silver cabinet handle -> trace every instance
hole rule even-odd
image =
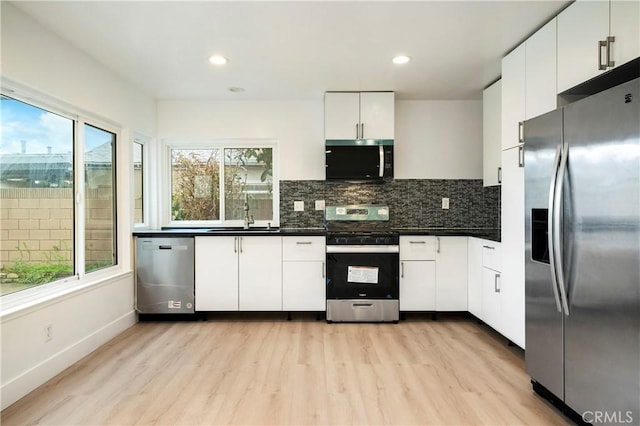
[[[496,273],[494,277],[494,290],[496,293],[500,293],[500,289],[499,282],[500,274],[498,274]]]
[[[518,166],[521,168],[525,167],[524,166],[524,146],[519,146],[518,149]]]
[[[440,237],[436,237],[437,247],[436,252],[439,253],[440,253]]]
[[[361,130],[360,131],[360,138],[364,139],[364,123],[361,123],[360,126]]]
[[[519,122],[518,123],[518,140],[520,143],[524,142],[524,136],[523,131],[524,123],[525,122],[521,121]]]
[[[359,124],[357,123],[355,124],[356,134],[356,139],[359,139]]]
[[[549,255],[552,284],[556,305],[557,311],[562,312],[557,280],[555,251],[554,250],[554,239],[555,229],[554,224],[555,208],[556,210],[555,199],[556,183],[562,149],[562,145],[557,145],[552,171],[553,170],[549,189],[548,212],[548,219],[547,240]]]
[[[380,146],[379,147],[379,176],[381,179],[384,175],[384,149],[382,145]]]
[[[238,236],[234,237],[234,253],[237,253],[238,251],[238,237],[236,237]]]
[[[615,40],[615,36],[608,36],[606,40],[606,65],[611,68],[615,66],[615,62],[611,59],[611,44],[616,41]]]
[[[602,54],[603,48],[608,49],[607,46],[607,41],[605,40],[599,40],[598,43],[598,70],[606,70],[607,67],[607,63],[603,63],[603,56]]]
[[[310,245],[313,243],[310,241],[297,241],[296,244],[299,245]]]
[[[410,244],[426,244],[426,241],[409,241]]]
[[[240,253],[243,253],[243,246],[242,248],[243,237],[238,237],[239,239],[239,249]]]
[[[483,245],[483,249],[484,248],[492,250],[495,250],[495,247],[486,245]]]
[[[498,183],[502,183],[502,168],[500,167],[498,167],[497,171],[498,179]]]
[[[404,278],[404,262],[402,262],[400,263],[401,267],[401,278]]]
[[[323,260],[322,265],[322,278],[325,278],[325,263]]]

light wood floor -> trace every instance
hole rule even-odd
[[[229,424],[297,424],[367,424],[425,425],[430,424],[472,425],[479,424],[565,424],[569,421],[532,392],[524,367],[522,351],[507,346],[505,340],[467,317],[441,316],[437,322],[427,316],[412,316],[398,324],[327,324],[312,317],[287,321],[283,315],[264,314],[246,317],[235,315],[211,315],[207,322],[175,322],[139,323],[2,412],[2,425],[49,424],[184,425]]]

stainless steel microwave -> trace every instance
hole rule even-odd
[[[387,140],[326,140],[325,151],[326,181],[350,181],[354,182],[371,181],[382,181],[393,178],[393,141]]]

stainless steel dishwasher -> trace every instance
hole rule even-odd
[[[194,238],[176,237],[136,237],[136,310],[141,314],[161,314],[174,313],[179,314],[194,313],[194,278],[195,274],[194,257]]]

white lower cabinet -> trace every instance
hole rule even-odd
[[[502,333],[501,303],[500,284],[500,272],[494,270],[489,268],[483,267],[482,270],[482,312],[481,319],[487,324],[497,331]]]
[[[436,311],[468,311],[468,281],[467,262],[468,249],[467,247],[468,237],[436,237]]]
[[[467,311],[467,237],[402,236],[400,240],[400,311]]]
[[[195,287],[196,311],[232,311],[236,310],[257,311],[275,311],[282,310],[282,238],[273,236],[209,236],[205,237],[195,237]]]
[[[399,302],[401,311],[435,311],[435,288],[436,284],[435,267],[435,255],[436,239],[432,236],[400,236],[400,275]]]
[[[230,236],[202,237],[195,236],[195,305],[196,311],[238,311],[238,260],[237,237]]]
[[[435,298],[435,260],[424,260],[420,261],[412,260],[405,261],[401,259],[400,282],[400,311],[433,311],[436,309]]]
[[[239,311],[275,311],[282,310],[282,252],[281,248],[282,238],[274,236],[259,236],[247,237],[241,236],[239,240]]]
[[[282,237],[283,243],[282,251],[283,255],[282,288],[282,308],[286,311],[326,311],[325,256],[325,237],[311,236],[309,237]]]
[[[470,237],[468,243],[468,311],[478,318],[482,318],[482,256],[483,244],[482,239]]]

